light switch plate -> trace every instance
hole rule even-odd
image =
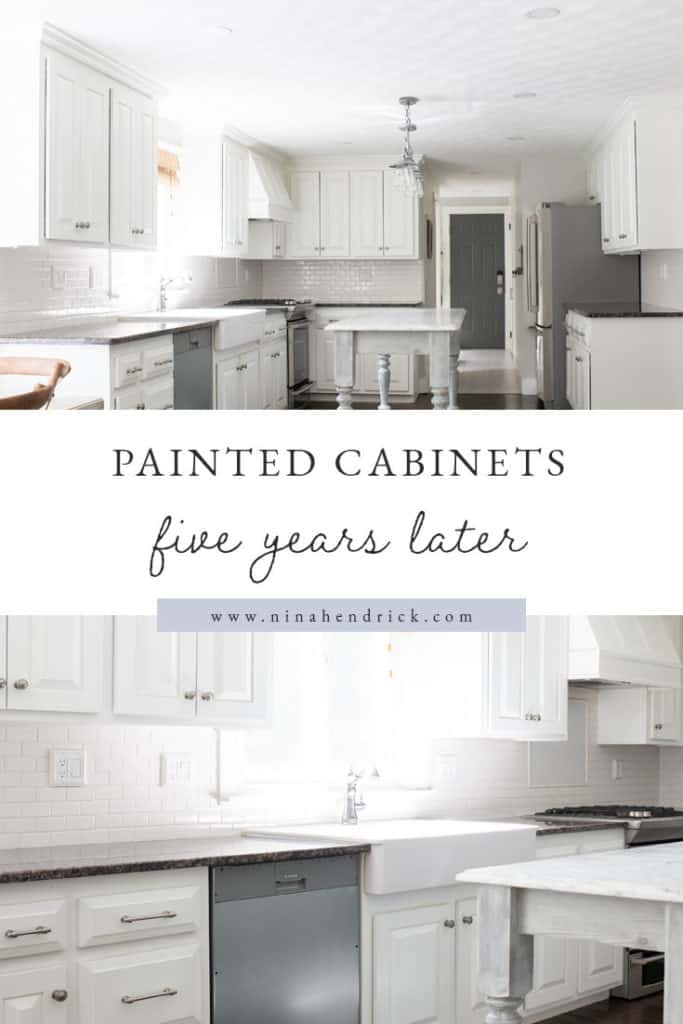
[[[186,753],[173,753],[163,752],[161,756],[160,785],[187,785],[191,783],[192,779],[192,759],[190,754]]]
[[[57,787],[80,787],[85,785],[86,779],[86,756],[83,748],[75,748],[61,749],[49,749],[49,773],[50,785]]]
[[[612,779],[616,781],[623,779],[623,762],[614,758],[612,761]]]

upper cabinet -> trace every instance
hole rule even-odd
[[[45,155],[45,237],[52,240],[106,243],[109,231],[109,102],[110,82],[105,76],[58,53],[49,52],[46,59]]]
[[[57,50],[47,47],[44,51],[45,87],[44,129],[44,237],[50,240],[83,242],[149,249],[156,245],[157,171],[157,125],[156,104],[152,98]]]
[[[245,256],[248,239],[248,179],[249,157],[247,149],[225,139],[222,144],[222,182],[221,197],[222,219],[222,255]]]
[[[157,116],[154,102],[141,94],[119,85],[114,85],[111,90],[111,178],[110,241],[115,245],[150,248],[156,243],[157,189]]]
[[[683,157],[683,117],[681,111],[653,99],[645,103],[632,104],[593,154],[588,171],[588,195],[590,200],[600,202],[602,210],[602,248],[607,253],[626,253],[683,248],[683,190],[679,170]]]
[[[403,194],[392,171],[377,168],[361,169],[295,170],[291,176],[291,194],[294,211],[292,224],[288,226],[287,257],[302,259],[341,259],[345,258],[390,259],[419,258],[419,200]]]
[[[248,242],[248,150],[224,136],[212,134],[197,136],[188,135],[184,141],[182,163],[182,181],[181,198],[184,214],[184,234],[188,251],[194,254],[219,257],[247,257]]]

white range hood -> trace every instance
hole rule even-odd
[[[569,681],[668,688],[681,688],[682,675],[680,618],[660,616],[589,616],[570,618]]]
[[[251,152],[249,156],[249,191],[248,214],[249,219],[291,222],[293,218],[293,210],[291,200],[286,188],[283,174],[276,162],[258,153]]]

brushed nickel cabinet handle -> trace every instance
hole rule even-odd
[[[51,994],[51,998],[57,1002],[64,1002],[68,999],[68,994],[67,990],[63,989],[54,989]]]
[[[471,915],[464,915],[462,918],[462,923],[466,925],[471,925],[474,921],[474,917]]]
[[[455,920],[451,919],[448,919],[444,921],[444,927],[451,929],[455,928],[456,924]]]
[[[167,987],[159,992],[141,995],[139,996],[125,996],[121,997],[121,1002],[127,1005],[131,1005],[140,1002],[153,999],[178,995],[178,989]]]
[[[22,931],[18,931],[11,929],[6,930],[4,934],[7,939],[15,939],[23,937],[38,935],[46,935],[52,932],[51,928],[44,926],[39,926],[33,929]]]
[[[619,239],[622,240],[626,239],[628,237],[627,234],[619,234]]]
[[[210,701],[214,699],[214,693],[211,691],[205,691],[201,693],[201,699],[206,702]]]
[[[125,924],[129,924],[148,921],[172,919],[177,917],[177,912],[165,911],[158,914],[145,916],[137,916],[123,915],[120,919],[121,923]]]
[[[14,681],[13,685],[16,690],[23,691],[29,688],[29,681],[23,678],[21,678]]]
[[[194,700],[196,696],[196,692],[193,690],[186,690],[183,695],[185,700]]]
[[[0,690],[5,689],[7,686],[7,680],[3,678],[0,678]]]

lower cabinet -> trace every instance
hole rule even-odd
[[[575,940],[545,936],[534,936],[534,957],[533,988],[524,1001],[526,1012],[532,1013],[570,1002],[575,998],[578,990],[578,949]]]
[[[261,399],[259,346],[253,346],[236,353],[229,353],[215,360],[215,408],[223,410],[240,410],[257,409],[261,407]]]
[[[8,884],[0,889],[0,918],[12,929],[26,928],[26,906],[31,908],[37,920],[57,905],[63,906],[68,925],[59,951],[49,953],[29,945],[14,952],[12,959],[0,960],[0,1023],[7,1024],[166,1024],[210,1024],[209,908],[209,874],[206,868],[186,869]]]
[[[261,377],[261,395],[260,404],[262,409],[287,409],[287,337],[285,331],[271,340],[261,345],[260,357]]]
[[[599,991],[618,986],[623,982],[623,949],[599,943],[584,941],[578,944],[578,991],[582,994]]]

